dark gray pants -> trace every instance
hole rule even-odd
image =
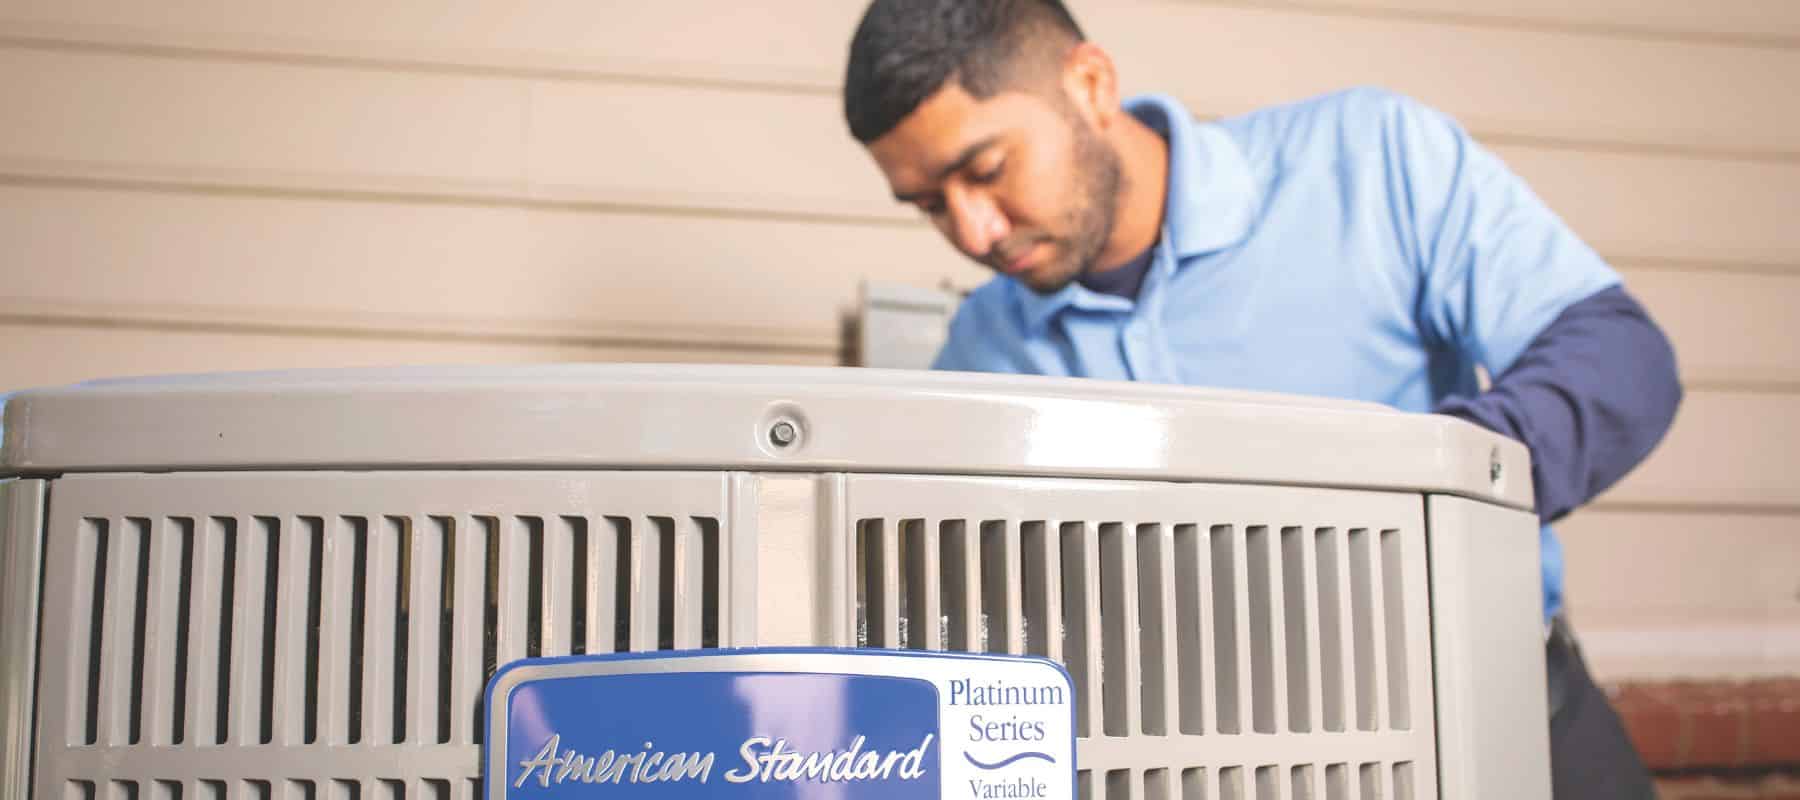
[[[1546,650],[1550,711],[1550,729],[1553,794],[1556,800],[1637,800],[1656,797],[1654,786],[1647,771],[1604,692],[1592,681],[1568,624],[1559,616],[1554,622]]]

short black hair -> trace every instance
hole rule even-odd
[[[1062,0],[872,0],[851,41],[844,91],[845,115],[853,136],[864,145],[884,135],[951,79],[976,98],[986,98],[1017,83],[1028,56],[1045,54],[1051,46],[1059,57],[1068,46],[1086,39]]]

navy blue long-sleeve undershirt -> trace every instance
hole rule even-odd
[[[1613,286],[1568,306],[1529,346],[1506,372],[1496,377],[1488,390],[1472,397],[1450,397],[1437,406],[1436,412],[1455,416],[1524,443],[1530,451],[1537,510],[1541,522],[1557,520],[1609,488],[1643,460],[1669,429],[1683,395],[1672,346],[1645,310],[1622,286]]]

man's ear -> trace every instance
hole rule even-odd
[[[1110,56],[1099,46],[1091,42],[1081,42],[1074,46],[1065,57],[1062,70],[1063,88],[1081,116],[1097,129],[1103,130],[1115,123],[1121,113],[1116,69]]]

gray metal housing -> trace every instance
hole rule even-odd
[[[1525,449],[1459,421],[1337,401],[1092,381],[868,370],[632,366],[300,371],[113,381],[11,396],[4,415],[0,598],[0,798],[137,797],[475,797],[478,689],[493,665],[532,654],[785,644],[938,648],[1049,655],[1067,664],[1078,685],[1080,782],[1084,797],[1548,797],[1536,529]]]

